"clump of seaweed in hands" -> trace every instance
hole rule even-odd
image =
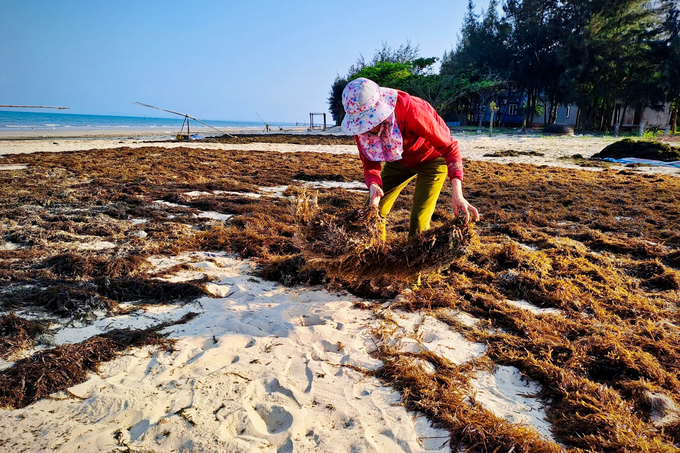
[[[322,211],[315,197],[303,192],[298,198],[296,204],[297,240],[303,255],[310,266],[318,266],[324,269],[329,276],[352,280],[364,280],[378,277],[388,274],[398,278],[407,278],[421,272],[427,273],[434,272],[446,267],[465,254],[474,237],[473,225],[460,219],[449,220],[440,226],[426,231],[414,237],[400,237],[391,241],[385,241],[383,237],[385,222],[379,215],[377,209],[369,207],[350,210],[338,215]]]

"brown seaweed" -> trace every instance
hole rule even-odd
[[[181,282],[177,283],[129,277],[115,278],[117,279],[100,278],[96,280],[96,285],[98,293],[117,302],[122,302],[143,301],[148,304],[166,303],[171,302],[186,301],[198,298],[202,296],[209,295],[201,286],[206,281],[201,279],[188,282]]]
[[[47,327],[41,322],[28,320],[17,316],[13,313],[5,315],[0,315],[0,358],[7,360],[17,352],[32,347],[36,338],[41,335],[47,332]]]
[[[55,275],[73,278],[81,278],[104,277],[114,278],[124,276],[129,276],[137,272],[145,262],[144,257],[139,255],[130,255],[122,257],[109,257],[87,256],[70,252],[53,256],[48,259],[44,262],[43,266],[50,269]]]
[[[22,285],[10,287],[4,292],[0,294],[0,307],[13,310],[30,307],[34,310],[40,308],[52,314],[66,318],[73,318],[83,320],[90,320],[96,318],[96,312],[111,313],[120,312],[120,306],[114,301],[99,294],[93,286],[87,283],[73,283],[62,280],[42,280],[31,286]]]
[[[128,349],[151,345],[168,348],[174,344],[174,340],[167,339],[159,331],[171,325],[185,323],[196,317],[196,313],[188,313],[182,319],[143,330],[117,329],[91,338],[81,343],[65,345],[39,352],[30,357],[15,362],[11,367],[0,372],[0,408],[21,408],[49,395],[85,381],[89,372],[96,371],[99,364],[113,359]]]

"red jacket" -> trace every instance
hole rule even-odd
[[[452,139],[450,130],[443,120],[429,103],[424,100],[399,90],[394,113],[403,139],[403,149],[402,160],[396,161],[405,167],[411,168],[428,162],[443,155],[449,169],[448,174],[450,178],[463,179],[463,172],[462,157],[458,146],[458,142]],[[368,160],[362,150],[356,135],[355,139],[363,165],[364,175],[367,186],[374,182],[382,187],[381,170],[381,163]]]

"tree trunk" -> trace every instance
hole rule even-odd
[[[480,105],[477,109],[477,114],[479,115],[478,128],[480,129],[482,128],[482,124],[485,112],[485,107],[483,112],[482,114],[482,109],[484,105],[483,101],[480,101]]]
[[[543,113],[542,117],[543,121],[543,126],[544,128],[547,124],[547,104],[548,106],[547,99],[547,94],[545,97],[541,97],[539,92],[538,94],[537,92],[537,104],[540,103],[543,107]]]
[[[671,130],[671,134],[675,134],[677,129],[677,124],[678,112],[680,104],[680,98],[679,98],[674,102],[674,106],[673,108],[670,122]]]
[[[624,101],[623,105],[622,103],[622,108],[619,120],[619,129],[623,124],[623,123],[626,111],[629,105],[629,102],[627,97]]]
[[[600,125],[600,131],[610,130],[609,129],[613,112],[612,103],[608,101],[603,103],[602,115]]]
[[[595,116],[597,109],[599,100],[596,100],[590,108],[590,110],[586,119],[586,129],[591,130],[592,130],[594,124]]]
[[[526,102],[524,109],[523,130],[524,130],[528,127],[529,123],[529,107],[530,103],[531,91],[530,89],[527,89]]]
[[[533,89],[529,89],[527,92],[527,99],[525,111],[525,128],[531,128],[533,124],[533,119],[534,103],[535,101]]]
[[[549,120],[549,124],[557,123],[556,122],[558,113],[559,105],[555,100],[554,97],[551,103],[550,116]]]

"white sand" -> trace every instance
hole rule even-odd
[[[432,316],[392,311],[387,305],[379,318],[371,311],[352,308],[358,299],[345,293],[330,293],[320,288],[288,288],[253,276],[253,264],[219,253],[193,253],[150,261],[159,270],[181,262],[191,262],[194,270],[181,272],[174,280],[190,280],[207,274],[216,280],[207,286],[215,298],[204,297],[190,304],[151,307],[133,314],[101,319],[89,325],[54,326],[54,344],[80,342],[99,333],[122,327],[144,328],[178,318],[191,311],[200,315],[191,322],[165,329],[178,343],[171,354],[150,347],[136,350],[102,366],[83,383],[19,410],[0,410],[0,450],[7,451],[99,452],[103,451],[286,452],[407,452],[448,451],[448,433],[431,427],[425,418],[405,411],[399,394],[343,364],[374,370],[382,364],[370,355],[377,345],[372,331],[380,325],[380,318],[391,318],[399,327],[389,342],[404,351],[431,351],[460,365],[485,353],[484,345],[471,343]],[[611,140],[590,138],[486,137],[460,137],[464,156],[473,159],[565,166],[559,156],[579,153],[586,157],[602,149]],[[499,367],[495,373],[480,373],[474,381],[476,402],[510,422],[528,424],[549,439],[551,431],[540,403],[531,397],[539,388],[511,367]],[[104,148],[119,146],[149,146],[145,144],[98,138],[60,141],[28,140],[0,141],[0,154]],[[310,151],[355,152],[354,147],[269,144],[237,145],[169,143],[152,146],[187,146],[217,149],[254,149],[276,151]],[[483,153],[504,149],[544,151],[545,158],[484,158]],[[515,307],[542,312],[524,301],[507,301]],[[451,313],[469,326],[478,321],[463,313]],[[93,249],[110,247],[109,242],[86,245]],[[273,188],[269,196],[280,196],[283,188]],[[198,213],[207,222],[215,221],[212,215]],[[134,225],[143,225],[146,219],[134,219]]]

